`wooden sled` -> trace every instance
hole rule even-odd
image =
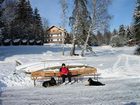
[[[62,66],[56,66],[54,67],[50,67],[44,70],[45,69],[33,72],[31,72],[31,77],[33,81],[34,79],[34,86],[36,86],[36,80],[45,80],[51,77],[54,77],[58,78],[58,82],[60,82],[61,76],[59,71],[57,71],[53,70],[58,68],[58,69]],[[96,73],[97,75],[97,69],[94,67],[89,66],[85,66],[79,65],[81,66],[77,65],[78,66],[74,65],[69,65],[71,66],[68,66],[71,76],[74,77],[75,80],[78,81],[78,77],[83,76],[94,76],[94,79],[96,75],[97,77]]]

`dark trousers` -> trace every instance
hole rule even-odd
[[[62,77],[61,75],[63,84],[65,82],[65,78],[68,78],[68,81],[71,82],[71,75],[69,74],[65,75],[62,75]]]

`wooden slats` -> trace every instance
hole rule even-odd
[[[77,74],[81,75],[94,74],[98,73],[97,72],[97,69],[95,68],[78,68],[80,69],[70,70],[70,71],[72,75],[79,75]],[[31,76],[34,77],[47,77],[56,76],[56,77],[60,76],[60,73],[57,71],[53,72],[55,71],[38,71],[34,72],[31,72]]]
[[[36,72],[31,72],[31,77],[34,81],[34,85],[36,85],[35,81],[38,80],[46,79],[48,77],[58,77],[58,80],[61,76],[59,71],[34,71]],[[93,67],[84,67],[80,68],[75,69],[77,68],[73,69],[75,70],[70,70],[71,76],[73,77],[77,76],[76,77],[80,75],[81,76],[86,76],[91,75],[89,76],[93,75],[95,77],[97,73],[97,69]]]

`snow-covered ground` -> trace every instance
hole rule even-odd
[[[70,57],[69,54],[70,47],[65,45],[65,56],[62,56],[62,46],[58,45],[46,45],[44,46],[12,46],[0,47],[0,101],[0,105],[139,105],[140,103],[140,56],[133,55],[134,51],[136,47],[127,47],[113,48],[109,46],[93,47],[96,54],[86,53],[86,57],[75,56],[77,57]],[[30,75],[25,74],[24,71],[33,71],[51,66],[57,65],[61,65],[62,63],[66,63],[67,65],[74,64],[78,65],[82,64],[96,67],[99,73],[101,73],[99,81],[106,84],[105,86],[85,86],[87,83],[87,77],[82,81],[78,83],[75,83],[71,85],[64,85],[46,88],[44,88],[38,83],[37,87],[33,87],[33,82],[30,77]],[[16,66],[16,61],[17,61],[23,64],[20,66]],[[81,53],[78,49],[76,53]]]

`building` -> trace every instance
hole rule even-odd
[[[66,30],[65,29],[54,26],[50,27],[47,31],[47,35],[45,37],[45,42],[48,43],[53,43],[62,44],[67,42],[68,43],[66,40],[69,36]]]

